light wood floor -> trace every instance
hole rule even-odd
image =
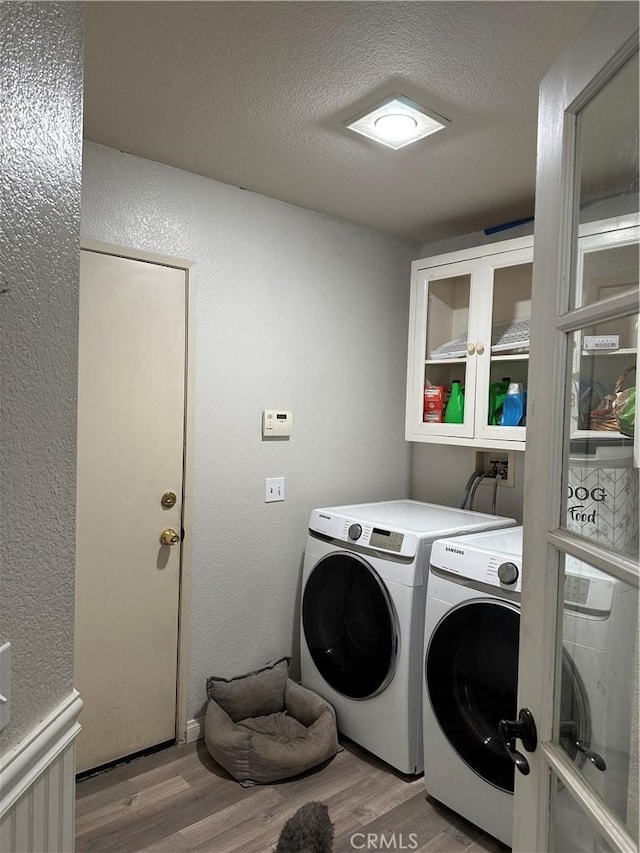
[[[355,849],[386,849],[379,846],[366,848],[366,838],[353,833],[385,833],[385,844],[395,832],[394,849],[454,853],[504,853],[509,849],[427,796],[422,778],[408,777],[396,772],[348,740],[343,743],[345,750],[323,766],[296,779],[266,786],[242,787],[211,759],[203,742],[176,746],[112,769],[77,783],[76,830],[76,853],[132,853],[142,851],[229,853],[270,853],[286,820],[303,804],[312,800],[325,802],[335,829],[334,853],[355,853]]]

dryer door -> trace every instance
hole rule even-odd
[[[516,719],[520,610],[509,603],[495,600],[472,600],[453,608],[439,621],[427,646],[425,670],[428,696],[441,729],[453,748],[467,765],[487,782],[511,794],[514,789],[514,764],[500,738],[498,728],[500,719]],[[576,746],[571,755],[581,761],[580,745],[589,742],[589,709],[584,687],[566,651],[563,657],[563,684],[567,686],[561,697],[561,717],[566,723],[566,738],[573,738]]]
[[[370,698],[385,689],[393,677],[398,646],[398,626],[394,608],[386,587],[374,569],[363,559],[357,555],[344,552],[336,552],[325,557],[318,562],[311,573],[305,587],[302,606],[302,623],[307,646],[315,665],[328,684],[339,693],[354,699]]]

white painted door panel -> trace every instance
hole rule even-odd
[[[77,545],[75,679],[84,703],[78,747],[78,773],[175,737],[180,545],[160,545],[160,534],[166,527],[181,532],[185,365],[185,272],[174,268],[82,250],[81,261],[78,410]],[[160,499],[167,489],[176,492],[177,500],[172,508],[164,508]]]

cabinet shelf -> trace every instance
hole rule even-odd
[[[529,361],[529,353],[520,353],[518,354],[513,354],[503,355],[491,354],[491,362],[508,362]]]
[[[457,364],[463,364],[467,361],[467,357],[443,359],[425,359],[425,365],[436,366],[434,365]]]
[[[618,356],[637,356],[637,348],[621,348],[614,350],[582,350],[582,357],[593,357],[597,356],[600,357],[604,356],[608,358]]]
[[[593,430],[580,429],[571,432],[570,437],[571,440],[578,439],[596,439],[607,441],[616,441],[625,440],[630,443],[633,443],[633,438],[618,431],[606,430]]]

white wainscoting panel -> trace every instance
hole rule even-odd
[[[72,853],[74,846],[75,798],[75,739],[80,729],[77,719],[82,706],[79,694],[75,691],[10,754],[3,759],[0,771],[0,850],[7,853]]]

